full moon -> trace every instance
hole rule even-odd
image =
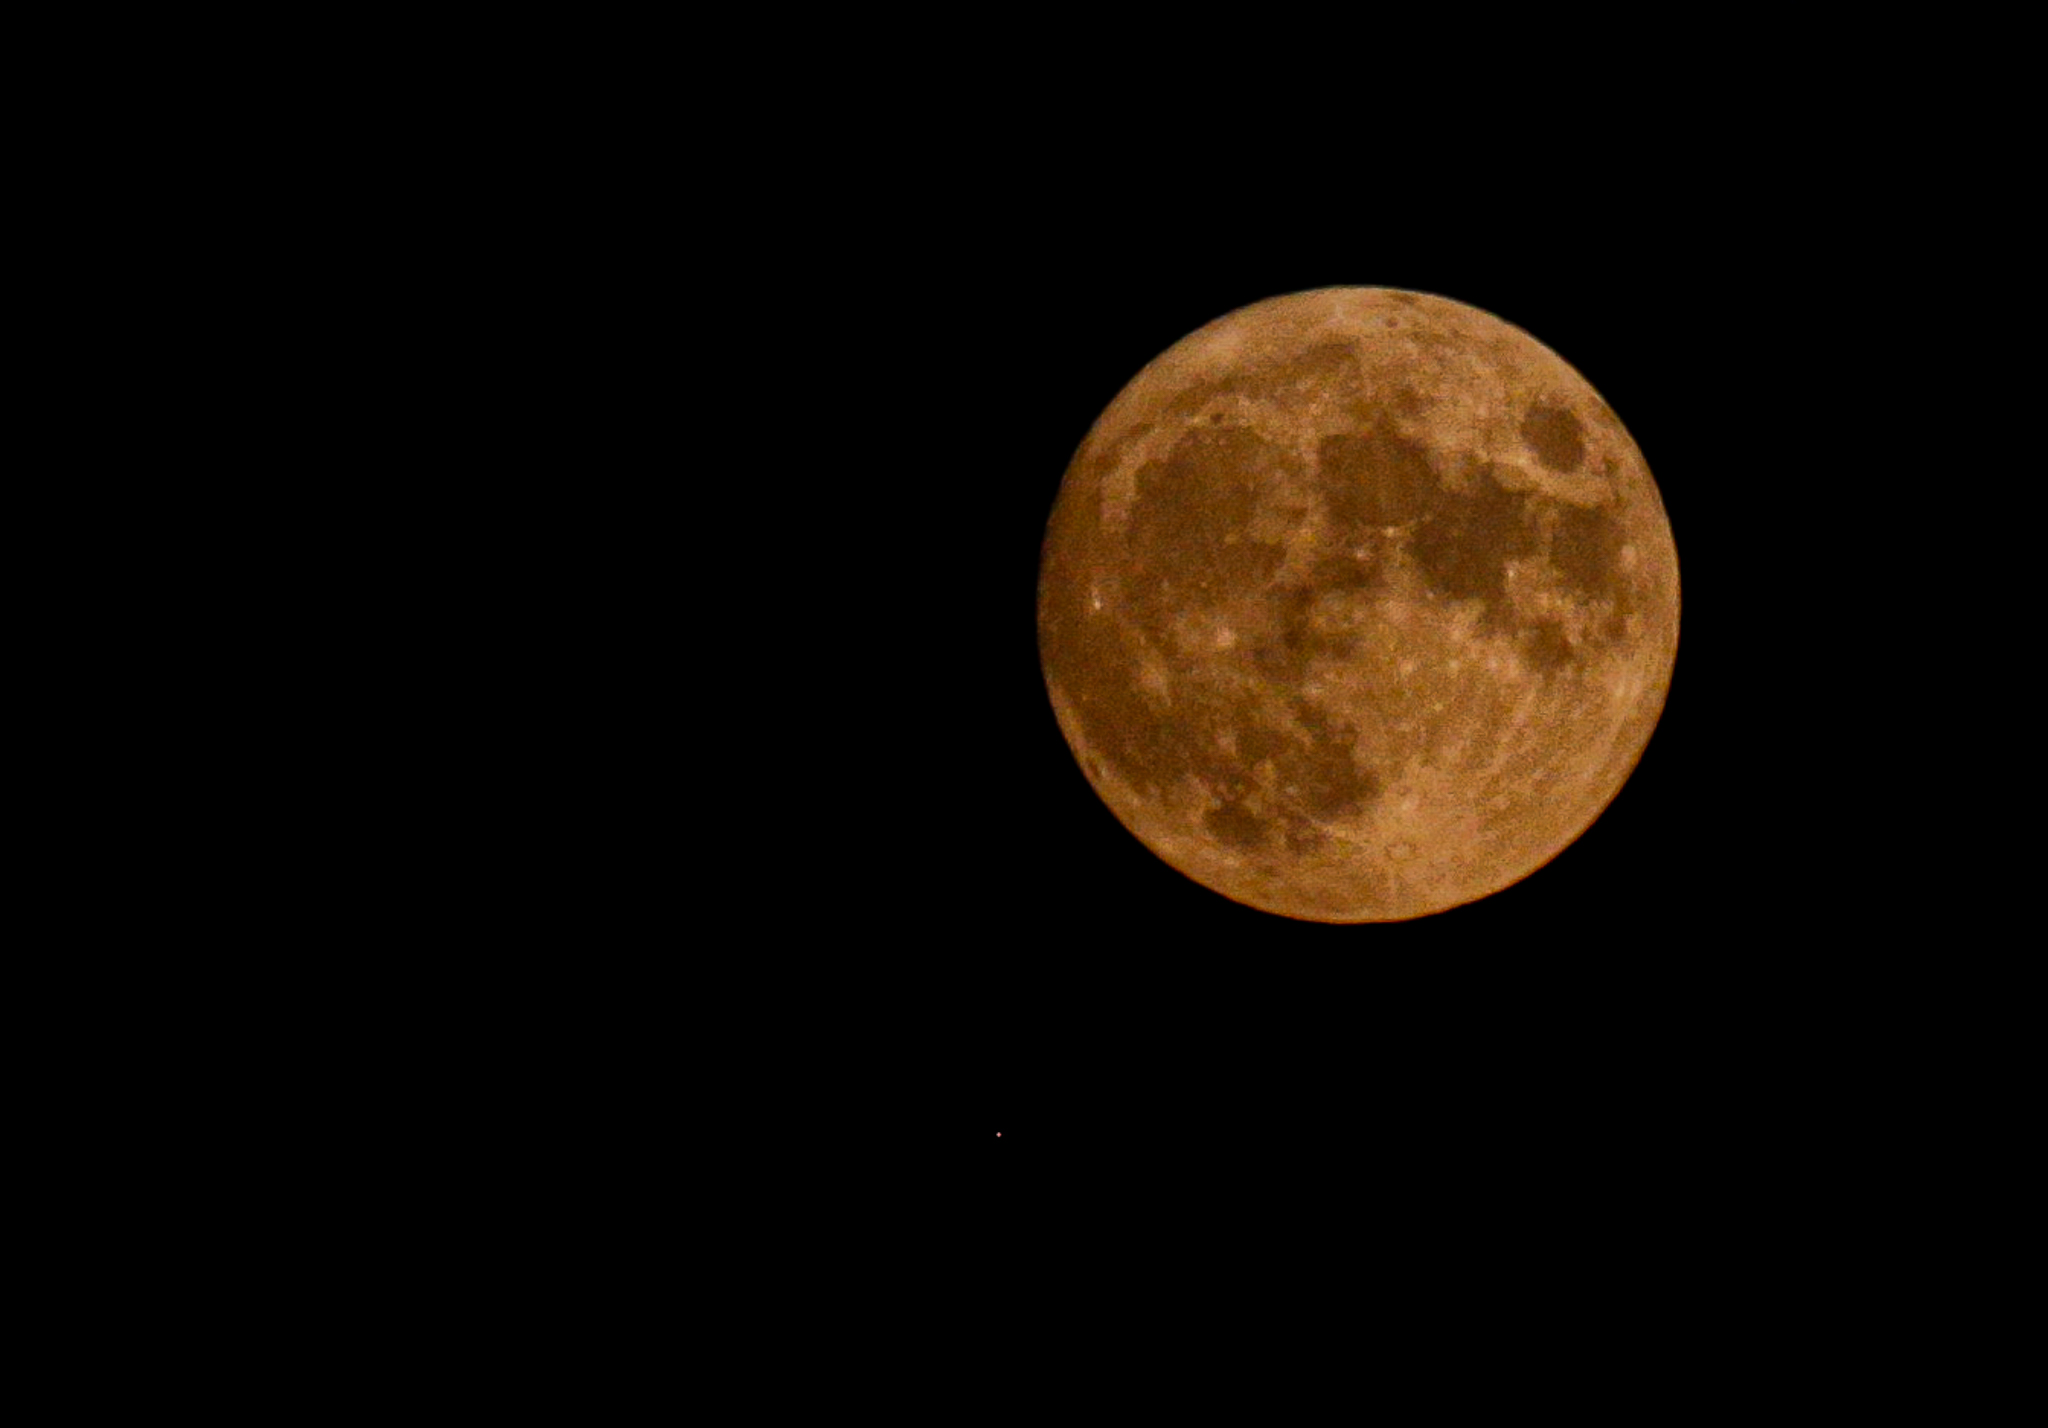
[[[1666,701],[1677,647],[1679,590],[1675,543],[1661,497],[1634,439],[1585,378],[1535,338],[1494,315],[1437,295],[1380,288],[1330,288],[1275,298],[1233,311],[1182,339],[1141,370],[1094,423],[1066,471],[1048,523],[1038,581],[1038,650],[1056,721],[1091,785],[1122,825],[1171,867],[1224,897],[1281,916],[1330,923],[1399,921],[1441,912],[1495,894],[1542,868],[1594,823],[1638,764]]]

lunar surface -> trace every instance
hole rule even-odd
[[[1666,700],[1677,646],[1679,592],[1675,545],[1659,493],[1635,442],[1595,390],[1559,356],[1500,318],[1439,296],[1379,288],[1331,288],[1277,298],[1234,311],[1178,342],[1139,373],[1095,423],[1067,470],[1048,525],[1038,589],[1039,647],[1058,725],[1093,787],[1124,826],[1176,870],[1232,900],[1287,917],[1338,923],[1393,921],[1437,913],[1493,894],[1543,867],[1597,819],[1638,763]]]

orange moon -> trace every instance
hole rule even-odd
[[[1038,644],[1046,686],[1061,730],[1092,787],[1126,828],[1172,868],[1228,899],[1286,917],[1333,923],[1397,921],[1441,912],[1492,895],[1542,868],[1596,821],[1638,764],[1667,699],[1678,641],[1679,587],[1675,543],[1659,491],[1635,442],[1594,388],[1558,355],[1501,318],[1440,296],[1381,288],[1329,288],[1274,298],[1232,312],[1178,341],[1137,374],[1093,425],[1065,473],[1048,525],[1038,576]]]

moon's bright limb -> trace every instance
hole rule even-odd
[[[1441,297],[1379,288],[1335,288],[1277,298],[1233,312],[1178,342],[1140,372],[1096,422],[1068,469],[1047,530],[1039,590],[1040,651],[1054,711],[1089,780],[1125,826],[1174,868],[1234,900],[1287,916],[1329,922],[1392,921],[1441,911],[1497,892],[1545,864],[1596,820],[1634,768],[1662,711],[1676,654],[1679,596],[1676,551],[1661,499],[1637,445],[1597,392],[1556,354],[1500,318]]]

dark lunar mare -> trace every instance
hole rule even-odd
[[[1201,781],[1221,802],[1203,816],[1204,828],[1222,844],[1246,852],[1281,846],[1300,853],[1325,841],[1311,821],[1358,812],[1378,793],[1377,781],[1354,760],[1357,731],[1298,699],[1292,708],[1299,730],[1272,727],[1254,695],[1226,681],[1196,677],[1176,652],[1173,622],[1178,616],[1270,589],[1285,551],[1247,535],[1263,493],[1292,488],[1304,474],[1292,456],[1242,426],[1207,420],[1184,432],[1163,459],[1142,466],[1125,535],[1110,565],[1122,572],[1120,608],[1097,612],[1077,553],[1106,537],[1089,527],[1091,501],[1064,502],[1058,512],[1042,586],[1041,639],[1047,663],[1070,700],[1086,742],[1109,769],[1151,801],[1191,779]],[[1321,587],[1296,585],[1270,593],[1266,626],[1248,633],[1252,665],[1278,689],[1298,688],[1312,657],[1349,652],[1355,638],[1314,629],[1313,603]],[[1304,367],[1192,391],[1181,404],[1191,414],[1234,385],[1260,387],[1262,397],[1332,378],[1336,357],[1351,361],[1347,348],[1313,351]],[[1174,670],[1170,703],[1146,692],[1140,678],[1145,643]],[[1249,805],[1261,763],[1270,763],[1277,808],[1263,817]],[[1332,585],[1368,581],[1372,573],[1360,564],[1338,562]],[[1346,459],[1414,461],[1412,453],[1389,444]],[[1101,469],[1081,489],[1100,489]]]

